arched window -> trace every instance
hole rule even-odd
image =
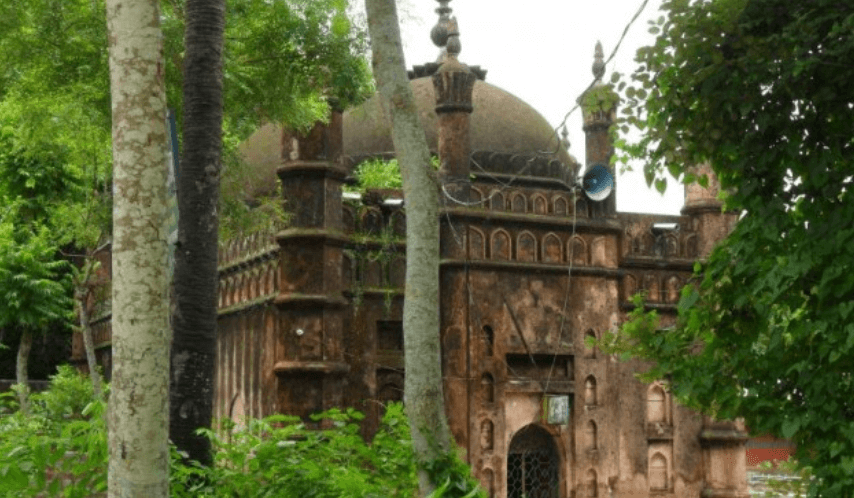
[[[514,435],[510,443],[507,461],[507,498],[560,498],[560,460],[557,448],[551,435],[543,429],[534,425],[529,425],[524,428]]]
[[[585,381],[585,405],[589,406],[593,406],[597,405],[597,384],[595,379],[591,374]]]
[[[655,453],[650,460],[649,467],[649,484],[651,489],[668,489],[668,482],[667,459],[660,453]]]

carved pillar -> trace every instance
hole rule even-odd
[[[280,291],[275,301],[279,311],[278,337],[276,341],[274,370],[278,378],[278,410],[306,418],[309,414],[341,405],[343,389],[342,377],[349,370],[342,349],[344,310],[347,303],[342,294],[344,287],[342,272],[344,238],[342,217],[341,186],[346,174],[338,163],[342,145],[341,112],[335,109],[328,124],[318,123],[305,135],[284,131],[282,138],[282,166],[276,170],[282,184],[285,211],[289,214],[289,227],[276,235],[280,248]]]

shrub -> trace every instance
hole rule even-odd
[[[187,464],[173,445],[171,453],[170,486],[172,496],[179,498],[293,497],[306,498],[408,498],[416,495],[418,483],[408,424],[401,404],[389,404],[377,434],[369,444],[361,437],[360,426],[363,415],[353,409],[328,411],[312,417],[321,430],[308,427],[297,418],[281,415],[249,420],[239,426],[227,420],[219,431],[201,430],[212,440],[216,462],[209,469],[194,462]],[[91,381],[68,366],[59,368],[47,391],[32,395],[32,414],[25,416],[18,412],[13,393],[0,393],[0,493],[0,497],[24,497],[63,496],[69,498],[101,496],[106,492],[108,457],[104,401],[94,399]],[[471,498],[483,496],[465,463],[455,453],[428,466],[427,471],[441,484],[432,498]]]

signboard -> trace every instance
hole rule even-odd
[[[547,424],[560,425],[565,425],[569,424],[570,410],[570,401],[568,395],[546,395],[544,398],[544,405]]]

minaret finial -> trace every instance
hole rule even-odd
[[[456,18],[450,16],[452,9],[448,6],[449,0],[437,0],[440,5],[435,11],[439,15],[439,19],[431,31],[431,38],[436,46],[445,48],[449,56],[455,57],[461,52],[461,45],[459,39],[459,31]]]
[[[562,139],[561,141],[563,145],[566,150],[569,150],[570,146],[570,142],[568,138],[568,131],[566,125],[564,124],[562,128],[562,132],[561,133]]]
[[[605,73],[605,69],[604,56],[602,45],[600,41],[597,41],[595,48],[594,57],[594,62],[592,68],[593,74],[597,81],[601,81]]]

